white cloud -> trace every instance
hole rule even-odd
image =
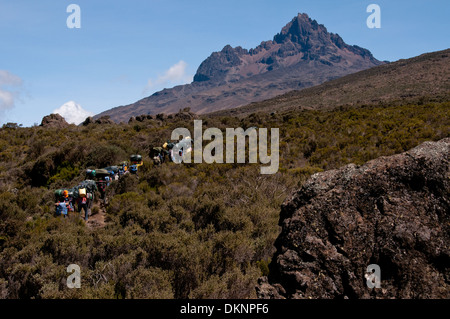
[[[156,88],[160,88],[164,86],[172,85],[172,86],[176,85],[185,84],[192,82],[194,76],[186,74],[187,63],[181,60],[172,66],[161,75],[158,76],[156,80],[149,79],[147,84],[144,90],[144,94],[145,94],[152,90]]]
[[[16,75],[13,74],[8,71],[4,70],[0,70],[0,114],[9,109],[13,108],[15,104],[15,100],[19,97],[22,84],[22,79]]]
[[[77,125],[83,122],[87,117],[95,115],[93,113],[83,109],[80,105],[73,101],[70,101],[65,103],[61,106],[53,111],[52,113],[57,113],[61,115],[68,123],[72,123]]]

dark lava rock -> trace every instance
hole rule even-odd
[[[59,114],[55,113],[43,117],[40,126],[44,127],[48,127],[63,128],[69,126],[69,125],[64,118]]]
[[[178,113],[173,114],[173,118],[177,120],[183,120],[188,121],[196,119],[198,117],[195,113],[191,112],[189,107],[182,109],[180,109]]]
[[[86,118],[84,122],[80,125],[84,126],[88,126],[90,124],[97,124],[101,125],[108,124],[115,124],[115,122],[109,118],[111,117],[109,116],[102,116],[96,120],[95,121],[93,117],[90,117]]]
[[[271,262],[269,277],[260,278],[257,288],[258,298],[450,298],[450,292],[450,226],[450,205],[449,196],[450,184],[449,163],[450,137],[437,142],[426,142],[411,150],[401,154],[375,159],[362,166],[348,165],[340,169],[315,174],[282,204],[279,222],[283,229],[275,244],[277,250]],[[369,288],[367,284],[367,267],[372,264],[379,265],[381,272],[381,288]]]
[[[96,120],[95,119],[95,124],[101,124],[99,125],[110,124],[115,124],[115,122],[109,118],[111,117],[109,116],[103,116],[101,117]]]
[[[93,118],[94,117],[87,117],[84,122],[83,121],[81,125],[83,126],[86,126],[95,122]]]

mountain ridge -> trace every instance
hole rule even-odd
[[[200,64],[192,83],[162,90],[131,104],[114,108],[98,114],[94,118],[108,115],[116,122],[127,121],[130,117],[145,114],[172,113],[189,106],[192,111],[199,114],[246,105],[252,102],[261,101],[287,92],[317,85],[326,81],[385,63],[375,59],[369,51],[360,47],[347,45],[339,35],[328,32],[324,26],[311,19],[307,14],[298,14],[271,40],[262,42],[255,48],[248,50],[239,46],[234,48],[227,44],[221,51],[214,52]]]
[[[450,100],[450,50],[431,52],[407,59],[402,59],[351,74],[325,82],[319,85],[301,90],[294,90],[267,100],[251,103],[241,107],[213,112],[207,114],[213,116],[244,116],[256,112],[273,112],[273,105],[277,106],[276,111],[282,112],[297,109],[318,109],[323,108],[328,109],[343,106],[355,107],[368,105],[418,103],[431,102],[435,101],[440,102]]]

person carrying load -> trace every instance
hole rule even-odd
[[[118,166],[119,168],[119,177],[120,177],[126,173],[128,172],[128,162],[126,161],[121,162]]]
[[[163,148],[168,151],[170,151],[175,145],[175,143],[174,143],[169,140],[163,144]]]
[[[170,151],[170,158],[173,162],[177,163],[181,163],[182,160],[184,155],[189,153],[192,152],[192,146],[193,140],[188,136],[187,136],[174,145]]]
[[[94,198],[94,194],[90,192],[88,192],[86,188],[80,188],[79,191],[79,195],[77,200],[78,212],[81,213],[81,210],[84,209],[84,214],[85,214],[84,218],[87,223],[88,219],[88,218],[91,213],[91,209],[93,202]]]
[[[143,165],[142,156],[140,155],[132,155],[131,154],[130,159],[131,164],[129,168],[130,173],[135,174],[137,174],[138,170],[139,167]]]
[[[106,187],[109,182],[107,179],[109,180],[109,175],[110,175],[108,171],[104,169],[99,169],[97,170],[96,171],[96,176],[98,179],[98,181],[96,182],[98,190],[99,190],[100,194],[100,198],[104,200],[105,199],[106,191]]]
[[[138,167],[137,164],[132,164],[134,165],[131,165],[129,170],[131,174],[135,174],[136,175],[138,171]]]
[[[54,193],[56,194],[58,198],[57,203],[55,203],[56,213],[57,217],[62,215],[65,217],[67,216],[69,211],[73,211],[73,207],[71,205],[71,201],[67,190],[63,190],[62,192],[59,190]]]
[[[117,166],[109,166],[104,168],[106,170],[110,173],[111,180],[116,180],[118,179],[119,171],[119,167]]]
[[[155,165],[159,165],[165,162],[165,155],[169,154],[168,153],[163,147],[153,147],[151,150],[150,155]]]
[[[140,155],[131,155],[130,158],[131,165],[137,165],[137,167],[141,166],[143,165],[142,156]]]
[[[69,212],[73,212],[74,211],[73,200],[74,202],[73,194],[70,193],[69,190],[65,190],[63,194],[68,207]]]

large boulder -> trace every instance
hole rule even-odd
[[[269,276],[260,278],[257,293],[259,298],[450,298],[450,202],[449,198],[450,184],[449,163],[450,137],[437,142],[426,142],[405,153],[373,160],[361,166],[349,165],[339,169],[315,174],[297,191],[292,194],[282,205],[279,224],[283,228],[275,244],[276,252],[271,262]],[[380,266],[380,288],[370,288],[367,282],[374,277],[367,273],[367,267],[373,264]]]
[[[55,113],[43,117],[40,126],[44,127],[48,127],[63,128],[69,126],[69,125],[64,118],[60,114],[56,113]]]
[[[101,117],[96,120],[95,119],[95,124],[106,125],[104,124],[109,125],[114,124],[116,123],[112,120],[111,120],[110,116],[103,116]]]
[[[90,116],[86,118],[84,122],[83,121],[81,125],[84,126],[88,126],[88,125],[93,123],[95,122],[93,118],[93,117]]]

